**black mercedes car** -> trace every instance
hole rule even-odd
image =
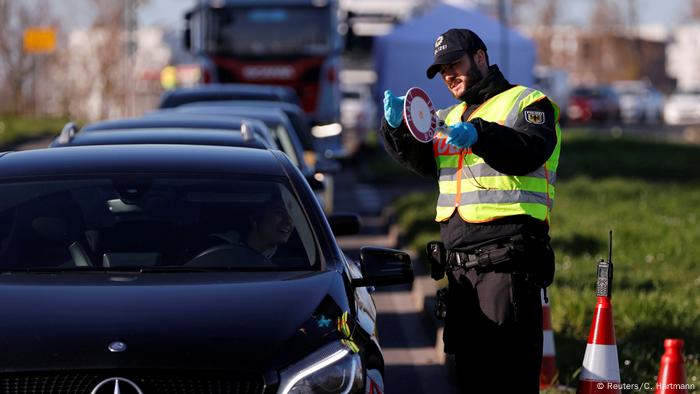
[[[327,219],[299,170],[279,151],[247,148],[177,145],[124,145],[116,146],[81,146],[0,154],[0,343],[0,391],[15,393],[359,393],[382,388],[383,359],[376,334],[376,310],[366,286],[407,283],[414,279],[409,255],[396,250],[371,247],[363,248],[358,263],[349,260],[338,247],[333,234],[356,232],[359,224],[355,215],[334,215]]]

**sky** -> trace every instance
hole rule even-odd
[[[687,12],[689,0],[614,0],[620,4],[637,3],[638,17],[641,24],[659,24],[670,27],[682,21],[683,17]],[[143,26],[158,25],[173,28],[181,28],[184,12],[196,4],[197,0],[150,0],[149,4],[140,10],[140,22]],[[560,21],[565,24],[583,24],[587,23],[596,0],[559,0]],[[623,17],[627,18],[628,14],[625,9],[621,10]]]
[[[139,21],[143,26],[156,25],[168,27],[176,29],[182,26],[184,13],[197,3],[195,0],[150,0],[149,4],[145,6],[140,10],[139,17]]]
[[[685,16],[688,12],[690,0],[607,0],[619,5],[623,21],[626,22],[629,15],[626,8],[626,4],[637,4],[639,24],[648,25],[662,25],[670,28],[684,21]],[[196,4],[198,0],[148,0],[147,5],[141,7],[139,11],[139,25],[144,26],[159,26],[176,30],[182,28],[184,13]],[[94,15],[87,0],[62,0],[58,3],[53,0],[48,0],[53,7],[56,14],[63,20],[69,20],[73,25],[81,27],[89,25]],[[588,23],[595,4],[599,0],[558,0],[559,7],[558,24],[584,25]],[[443,0],[453,3],[470,3],[474,0]],[[29,4],[35,3],[39,0],[9,0]],[[483,3],[491,2],[496,4],[498,0],[477,0]],[[532,13],[533,22],[538,19],[534,9]],[[526,9],[520,13],[527,19],[528,10]]]

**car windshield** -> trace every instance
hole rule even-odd
[[[142,174],[104,178],[73,179],[0,183],[0,271],[85,270],[187,271],[196,270],[308,270],[318,266],[318,253],[314,236],[303,210],[283,178],[249,180],[245,179],[167,176]]]

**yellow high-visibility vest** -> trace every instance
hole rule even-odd
[[[555,194],[556,171],[560,154],[561,132],[558,121],[559,109],[554,103],[557,142],[554,150],[543,166],[528,174],[516,176],[504,174],[489,166],[484,160],[469,149],[461,149],[446,143],[450,132],[438,133],[433,142],[433,150],[439,173],[439,192],[435,221],[440,222],[448,220],[456,208],[463,221],[475,223],[492,221],[499,218],[524,214],[543,221],[549,221]],[[470,115],[468,120],[477,118],[507,126],[512,128],[523,109],[535,102],[547,98],[542,92],[522,86],[516,86],[491,98],[482,104]],[[438,117],[448,125],[460,123],[467,104],[463,102],[446,109],[437,111]],[[538,112],[528,114],[533,122],[537,122]]]

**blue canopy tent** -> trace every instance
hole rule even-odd
[[[534,42],[511,28],[502,28],[502,24],[495,18],[483,13],[476,8],[461,8],[439,3],[422,14],[393,29],[389,35],[376,37],[374,46],[375,69],[377,73],[377,82],[375,86],[379,101],[384,90],[390,89],[398,96],[403,95],[410,87],[419,86],[428,92],[436,108],[443,108],[455,103],[455,99],[451,96],[438,75],[432,80],[427,79],[425,72],[428,66],[432,64],[434,43],[438,35],[451,28],[469,28],[479,35],[487,46],[490,64],[497,64],[510,82],[516,84],[533,85],[533,70],[536,60],[536,50]],[[506,34],[507,56],[503,56],[502,35]]]

